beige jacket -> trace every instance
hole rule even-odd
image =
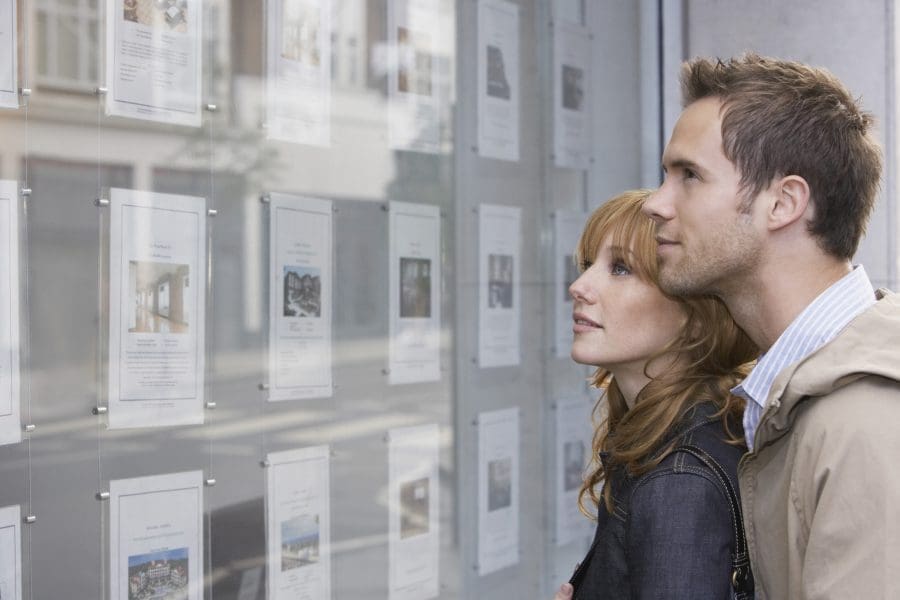
[[[900,599],[900,295],[880,290],[880,300],[848,325],[832,342],[780,373],[774,382],[755,437],[755,451],[743,457],[739,469],[740,488],[758,600],[839,599]]]

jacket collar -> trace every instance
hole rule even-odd
[[[858,316],[833,340],[815,352],[784,369],[775,379],[770,390],[766,408],[756,433],[754,446],[758,450],[780,438],[790,431],[796,418],[796,408],[803,402],[823,396],[866,376],[873,375],[900,381],[900,363],[897,359],[897,350],[900,346],[900,295],[881,288],[876,293],[878,300],[876,304]]]

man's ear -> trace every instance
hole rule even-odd
[[[770,231],[781,229],[794,223],[806,216],[807,210],[811,210],[809,185],[802,177],[795,175],[789,175],[775,181],[771,188],[772,196],[768,207],[767,224]]]

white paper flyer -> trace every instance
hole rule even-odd
[[[110,481],[110,600],[130,600],[140,598],[176,598],[184,600],[202,600],[204,587],[203,548],[203,483],[201,470],[179,473]]]
[[[591,419],[593,404],[590,398],[582,397],[559,402],[556,407],[556,466],[555,470],[556,530],[556,544],[560,546],[588,537],[592,534],[593,523],[581,513],[578,507],[578,496],[590,455],[593,429]]]
[[[268,101],[267,134],[270,139],[327,147],[330,143],[331,93],[330,82],[331,68],[332,0],[267,0],[267,95]]]
[[[0,508],[0,600],[22,600],[22,564],[21,541],[21,517],[19,504]]]
[[[439,426],[434,424],[420,426],[391,429],[389,435],[389,600],[425,600],[439,596]]]
[[[391,201],[389,211],[390,216],[389,325],[389,384],[399,384],[440,380],[440,315],[441,311],[440,212],[439,207]]]
[[[519,540],[519,408],[513,408],[479,413],[478,421],[478,575],[484,575],[518,563],[520,555]]]
[[[22,430],[20,411],[20,358],[19,251],[18,187],[16,181],[2,180],[0,184],[0,246],[3,250],[0,254],[0,333],[0,445],[21,442]]]
[[[203,423],[205,372],[206,203],[204,198],[114,188],[110,190],[109,309],[109,428],[161,426]]]
[[[332,291],[333,256],[332,203],[326,200],[271,193],[270,207],[269,364],[269,401],[332,396],[333,391],[332,370]]]
[[[17,56],[16,0],[0,0],[0,108],[18,108],[17,73],[18,75]]]
[[[479,328],[478,363],[481,368],[488,367],[518,365],[521,360],[520,340],[521,304],[520,292],[521,244],[521,208],[482,204],[479,208]]]
[[[554,60],[553,64],[554,96],[554,152],[554,165],[576,169],[588,169],[590,162],[591,120],[590,116],[592,100],[590,96],[590,44],[588,31],[583,27],[558,21],[554,31]]]
[[[201,125],[201,88],[203,0],[106,0],[106,81],[107,85],[106,114],[196,127]]]
[[[520,97],[519,74],[519,7],[506,0],[481,0],[478,4],[478,106],[477,114],[478,150],[481,156],[513,161],[519,160],[519,115]]]
[[[573,260],[573,255],[588,217],[587,213],[577,212],[559,211],[554,214],[554,267],[555,343],[555,355],[559,358],[569,358],[574,337],[573,330],[573,301],[568,288],[580,275],[580,270]]]
[[[388,40],[390,56],[388,74],[389,96],[388,117],[388,143],[391,148],[432,153],[438,152],[440,143],[437,49],[440,34],[438,16],[438,0],[388,0]]]
[[[266,499],[268,574],[268,600],[331,600],[330,499],[329,446],[317,446],[301,449],[269,453],[267,457],[267,492]]]

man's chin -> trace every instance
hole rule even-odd
[[[685,277],[683,273],[675,272],[671,269],[665,270],[661,264],[659,276],[659,286],[662,291],[673,296],[695,296],[707,294],[697,282]]]

